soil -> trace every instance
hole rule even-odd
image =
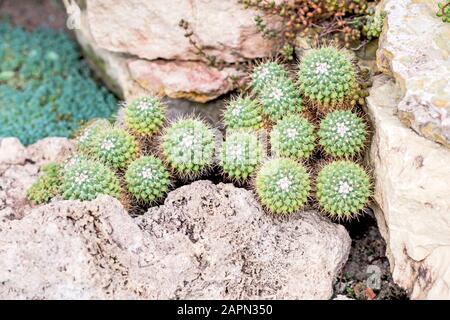
[[[0,19],[7,18],[14,25],[19,25],[28,30],[32,30],[41,27],[46,27],[54,29],[65,29],[66,23],[66,14],[62,0],[0,0]]]
[[[407,293],[393,282],[389,264],[386,254],[386,245],[379,232],[373,212],[369,209],[361,218],[350,223],[343,223],[349,232],[352,239],[352,246],[349,258],[334,286],[336,296],[345,296],[352,299],[373,300],[396,299],[408,299]],[[13,25],[20,25],[29,30],[43,26],[55,29],[66,29],[66,13],[61,0],[0,0],[0,19],[6,16]],[[203,114],[212,124],[216,123],[220,108],[208,108],[200,107],[188,102],[182,101],[170,101],[169,105],[174,113],[189,113],[194,112]],[[218,183],[218,172],[211,172],[210,179]],[[214,110],[214,114],[209,114],[207,110],[202,109]]]
[[[350,235],[352,240],[352,245],[349,258],[334,286],[335,291],[335,295],[344,295],[351,299],[366,300],[401,300],[408,299],[408,295],[404,290],[394,283],[391,275],[389,262],[386,256],[386,244],[381,235],[377,226],[376,220],[372,210],[367,208],[367,212],[357,220],[355,220],[350,223],[343,223]]]

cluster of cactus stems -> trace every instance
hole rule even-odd
[[[349,219],[358,215],[368,202],[371,190],[370,178],[362,166],[355,162],[367,143],[368,129],[358,105],[355,90],[358,86],[358,69],[347,52],[332,46],[312,50],[300,61],[296,79],[278,62],[270,61],[258,65],[251,76],[253,90],[230,100],[223,115],[225,135],[194,115],[169,122],[165,120],[165,107],[159,99],[154,97],[141,97],[125,105],[123,124],[114,125],[103,119],[94,120],[84,126],[76,137],[77,153],[60,165],[55,179],[53,172],[44,174],[30,190],[30,199],[37,203],[45,202],[58,193],[66,199],[90,200],[102,193],[123,199],[133,199],[137,203],[153,204],[161,201],[170,189],[174,180],[185,181],[199,178],[217,167],[224,178],[253,188],[263,207],[273,214],[288,214],[297,211],[309,203],[317,205],[333,219]],[[327,163],[319,170],[317,163],[323,163]]]

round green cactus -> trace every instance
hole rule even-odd
[[[94,139],[97,133],[103,130],[107,129],[112,128],[111,124],[108,120],[104,119],[95,119],[90,121],[79,130],[75,137],[77,148],[80,152],[87,153],[91,150]]]
[[[350,219],[358,215],[360,211],[365,207],[368,202],[371,192],[371,187],[369,177],[362,167],[357,164],[350,161],[342,161],[333,161],[324,167],[318,174],[316,185],[316,197],[319,204],[330,217],[338,219]]]
[[[51,163],[42,167],[41,170],[42,173],[38,179],[27,191],[27,199],[36,204],[40,204],[49,202],[52,198],[60,194],[61,188],[61,166],[55,163]]]
[[[99,162],[92,160],[81,160],[63,171],[62,191],[64,199],[87,200],[93,200],[100,194],[106,194],[118,198],[121,192],[119,181],[111,169]]]
[[[154,97],[142,97],[132,101],[132,102],[125,107],[124,116],[125,125],[133,132],[139,135],[148,136],[153,134],[162,128],[165,118],[165,113],[164,108],[160,100]]]
[[[380,35],[382,31],[384,23],[385,13],[380,10],[376,10],[374,14],[367,17],[366,23],[363,28],[363,31],[366,36],[369,40],[373,38],[378,38]]]
[[[254,171],[261,161],[262,157],[262,148],[259,142],[256,134],[249,132],[233,132],[227,136],[221,147],[220,154],[220,166],[224,174],[233,179],[240,181],[246,180]]]
[[[170,184],[169,173],[164,166],[161,160],[153,156],[143,156],[131,162],[125,174],[125,180],[129,191],[137,200],[149,203],[160,200],[168,191]]]
[[[304,95],[316,106],[319,111],[326,112],[331,109],[351,106],[355,104],[358,98],[357,93],[358,88],[357,75],[357,71],[352,61],[345,51],[337,49],[333,47],[323,47],[323,48],[311,50],[302,60],[299,66],[298,78],[300,83],[300,89]]]
[[[247,129],[256,130],[260,129],[263,125],[263,120],[262,116],[261,109],[257,102],[248,97],[238,97],[228,103],[225,111],[223,117],[223,122],[227,129]]]
[[[273,128],[270,135],[270,139],[272,150],[277,157],[287,157],[295,159],[304,159],[309,157],[314,150],[316,137],[314,130],[314,126],[306,119],[299,115],[289,115],[277,122]]]
[[[286,158],[278,158],[266,162],[257,173],[255,184],[256,192],[262,204],[275,214],[285,214],[294,212],[300,209],[306,204],[311,188],[309,175],[304,167],[292,159]]]
[[[165,131],[162,137],[162,154],[167,163],[176,173],[180,178],[193,178],[198,176],[213,165],[215,146],[215,136],[213,131],[207,124],[200,120],[191,118],[177,120],[169,127]]]
[[[110,128],[97,133],[94,138],[90,152],[94,158],[110,166],[114,169],[124,169],[133,160],[138,156],[138,145],[134,137],[124,130],[117,128]]]
[[[350,157],[355,155],[362,151],[367,139],[367,129],[363,120],[358,116],[350,111],[340,110],[339,110],[328,113],[327,116],[320,122],[320,128],[318,133],[319,137],[319,143],[327,154],[336,157]]]
[[[302,101],[299,92],[291,79],[276,79],[266,85],[262,90],[260,94],[260,100],[262,104],[262,112],[273,122],[275,122],[287,115],[302,112]]]
[[[255,67],[251,75],[251,85],[253,90],[258,93],[268,84],[274,80],[283,79],[288,79],[288,73],[283,67],[283,66],[273,61],[269,61],[259,65]]]

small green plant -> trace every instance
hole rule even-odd
[[[286,158],[278,158],[266,162],[257,173],[255,184],[256,192],[262,204],[273,213],[278,214],[286,214],[294,212],[300,209],[306,204],[311,188],[309,175],[304,167],[292,159]]]
[[[251,84],[252,88],[255,92],[259,93],[270,83],[275,80],[284,79],[289,79],[288,73],[281,64],[274,61],[267,61],[269,62],[262,63],[255,67],[251,75]]]
[[[332,162],[324,166],[318,175],[316,183],[316,197],[318,202],[321,207],[331,218],[348,220],[357,216],[362,209],[367,205],[371,192],[371,186],[369,176],[361,166],[351,161],[342,160]]]
[[[206,170],[212,166],[214,158],[215,144],[215,136],[213,130],[204,122],[200,120],[192,118],[187,118],[176,121],[163,131],[161,149],[164,158],[170,167],[182,178],[194,178],[200,175]]]
[[[330,46],[318,49],[314,49],[305,55],[299,66],[298,78],[300,83],[300,88],[303,94],[316,106],[318,110],[325,113],[333,109],[337,109],[352,106],[356,103],[358,98],[357,94],[358,90],[357,72],[352,60],[346,52]]]
[[[117,128],[110,128],[108,129],[104,129],[98,132],[94,137],[93,143],[89,155],[114,169],[125,169],[129,163],[137,157],[139,150],[138,145],[134,137],[123,129]]]
[[[263,127],[263,120],[261,108],[257,102],[248,97],[239,97],[232,100],[227,104],[226,109],[223,116],[223,122],[227,129],[244,129],[257,130]]]
[[[363,31],[368,39],[370,40],[373,38],[378,38],[380,35],[382,31],[384,23],[385,13],[378,9],[377,9],[373,15],[368,15],[366,21],[366,22],[363,28]]]
[[[133,132],[139,135],[148,136],[153,134],[162,128],[165,119],[164,108],[160,100],[154,97],[142,97],[132,101],[127,107],[126,105],[124,117],[125,125]]]
[[[270,139],[272,150],[277,157],[287,157],[295,159],[305,159],[309,157],[315,148],[316,142],[315,144],[316,136],[314,130],[314,126],[306,119],[299,115],[289,115],[278,121],[271,131]]]
[[[97,134],[103,130],[112,128],[111,124],[108,120],[104,119],[93,119],[80,128],[75,134],[75,138],[77,146],[77,148],[80,152],[87,153],[92,149],[93,141],[94,143],[94,138]]]
[[[368,134],[366,126],[363,120],[358,116],[350,111],[344,110],[338,110],[333,112],[328,113],[325,118],[321,121],[318,133],[319,137],[319,143],[327,154],[334,157],[349,157],[354,156],[361,152],[366,143]]]
[[[60,194],[61,190],[61,165],[55,163],[51,163],[43,166],[41,170],[42,173],[36,182],[28,189],[27,193],[27,197],[32,203],[36,204],[40,204],[47,203],[54,197]]]
[[[129,192],[138,200],[147,203],[151,203],[162,199],[169,189],[170,184],[169,173],[159,159],[153,156],[143,156],[131,162],[125,174],[125,179]]]
[[[83,62],[80,51],[67,32],[62,31],[58,32],[47,29],[41,29],[31,32],[26,31],[19,27],[14,27],[5,22],[0,22],[0,137],[14,136],[19,138],[23,144],[27,145],[48,136],[55,136],[68,137],[85,122],[96,117],[110,117],[116,110],[116,98],[104,88],[96,83],[87,64]]]
[[[238,181],[245,181],[254,171],[261,161],[262,157],[262,148],[255,133],[242,131],[243,132],[233,132],[227,136],[221,148],[220,155],[220,166],[224,174],[229,177]]]
[[[287,78],[288,79],[274,79],[263,88],[260,94],[260,100],[262,104],[262,112],[273,122],[275,122],[287,115],[301,112],[303,107],[302,104],[302,100],[298,90],[291,79]]]
[[[109,195],[114,197],[119,198],[121,190],[118,178],[115,175],[111,169],[99,162],[92,160],[81,160],[63,171],[62,193],[65,199],[82,200],[92,200],[101,194]]]
[[[438,10],[436,14],[436,16],[442,18],[442,21],[445,22],[450,23],[450,0],[446,0],[446,2],[442,3],[438,3]]]

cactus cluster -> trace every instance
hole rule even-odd
[[[220,153],[220,165],[224,174],[233,179],[240,181],[246,180],[254,171],[260,163],[262,158],[263,150],[256,134],[251,132],[242,132],[236,131],[228,135],[222,145]]]
[[[162,137],[161,148],[162,154],[169,167],[174,170],[177,175],[181,178],[194,178],[200,175],[206,170],[210,168],[213,164],[215,148],[215,135],[213,130],[207,124],[200,120],[192,118],[177,120],[164,130]]]
[[[311,50],[300,63],[297,82],[291,78],[283,66],[273,61],[257,66],[251,78],[253,90],[230,100],[223,115],[225,138],[219,140],[218,132],[202,120],[192,116],[166,123],[163,102],[154,97],[139,98],[124,106],[124,121],[113,126],[107,120],[94,120],[85,125],[76,136],[78,153],[62,164],[60,191],[65,199],[91,200],[103,192],[138,205],[157,203],[163,199],[174,181],[185,181],[197,178],[215,168],[219,169],[225,178],[244,186],[252,186],[264,209],[275,214],[287,214],[295,212],[305,206],[313,194],[311,183],[315,183],[315,202],[333,219],[348,219],[357,216],[367,203],[370,196],[371,188],[369,176],[361,166],[349,159],[357,160],[367,142],[368,135],[366,123],[358,110],[354,109],[356,91],[358,87],[358,70],[345,52],[332,47]],[[311,176],[308,172],[318,172],[316,166],[325,155],[328,162],[316,176]],[[41,183],[37,188],[46,192],[45,197],[29,197],[43,203],[51,197]],[[159,139],[145,139],[155,136]],[[37,194],[34,189],[30,194]]]

